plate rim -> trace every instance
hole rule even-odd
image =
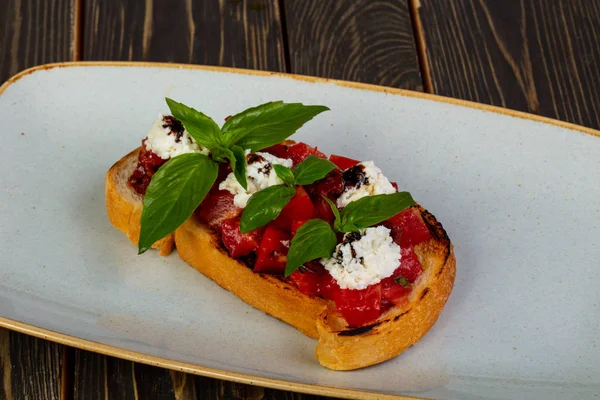
[[[352,399],[397,399],[406,400],[423,398],[319,385],[315,385],[279,379],[262,377],[250,374],[233,372],[154,356],[61,333],[0,316],[0,327],[76,348],[145,364],[162,367],[196,375],[283,390],[287,390],[304,393]],[[423,99],[466,107],[556,126],[588,134],[600,138],[600,130],[520,111],[432,94],[357,82],[276,72],[203,65],[151,62],[73,61],[38,65],[24,70],[11,77],[0,86],[0,97],[7,88],[24,77],[37,72],[58,68],[79,67],[144,67],[197,70],[232,73],[255,76],[273,76],[313,83],[327,83],[350,88]]]
[[[68,61],[64,62],[49,63],[31,67],[19,72],[10,78],[0,86],[0,97],[8,87],[27,75],[56,68],[81,67],[144,67],[170,69],[183,69],[233,73],[242,75],[261,76],[274,76],[312,83],[327,83],[354,89],[379,92],[413,98],[417,98],[456,105],[532,121],[556,126],[585,133],[593,136],[600,137],[600,130],[573,123],[562,121],[557,119],[512,109],[434,94],[384,86],[359,82],[279,72],[207,65],[201,65],[178,63],[135,61]]]

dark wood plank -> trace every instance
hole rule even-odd
[[[452,0],[446,1],[422,0],[418,12],[423,28],[423,35],[434,93],[526,111],[600,129],[600,46],[600,2],[592,0],[548,1],[503,0]]]
[[[422,91],[422,84],[414,38],[410,12],[407,1],[389,0],[341,0],[333,1],[311,0],[285,0],[285,20],[289,47],[291,72],[301,74],[363,82]]]
[[[74,0],[1,0],[0,5],[0,84],[21,70],[40,64],[68,60],[72,59],[73,28],[72,28]]]
[[[260,0],[250,1],[230,0],[226,1],[210,0],[193,2],[189,0],[123,0],[111,1],[91,0],[85,2],[84,17],[84,60],[138,60],[192,63],[278,71],[285,70],[278,0]]]
[[[159,400],[193,400],[197,398],[195,387],[195,377],[183,373],[145,365],[89,352],[76,350],[75,362],[74,391],[73,400],[113,399],[118,400],[138,399]]]
[[[35,399],[59,399],[61,391],[61,382],[63,351],[63,346],[43,340],[4,329],[0,329],[0,399],[4,400]]]

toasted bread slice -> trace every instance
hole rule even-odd
[[[137,166],[138,160],[138,155],[141,148],[137,148],[124,157],[112,166],[106,174],[105,183],[106,207],[109,219],[116,228],[126,234],[132,243],[137,246],[140,233],[140,222],[143,197],[130,188],[127,181]],[[165,256],[171,253],[174,247],[174,240],[172,234],[152,244],[152,248],[159,249],[160,255]]]
[[[306,335],[318,339],[316,355],[320,363],[327,368],[338,370],[351,370],[369,366],[395,357],[423,337],[436,321],[452,289],[455,275],[455,258],[452,245],[445,231],[435,217],[421,207],[417,206],[432,235],[432,239],[415,247],[415,251],[423,267],[423,272],[414,284],[407,302],[401,306],[395,306],[370,325],[355,328],[349,327],[336,310],[333,302],[320,298],[307,296],[291,283],[279,276],[256,273],[243,263],[230,257],[222,245],[220,237],[195,214],[172,234],[152,246],[159,249],[161,255],[170,254],[175,243],[181,258],[197,270],[247,303],[293,326]],[[107,210],[111,223],[126,234],[135,246],[139,238],[142,197],[129,188],[127,180],[137,165],[138,148],[115,164],[106,175],[106,192]]]

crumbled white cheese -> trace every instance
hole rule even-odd
[[[343,208],[351,202],[367,196],[396,193],[396,190],[378,167],[376,167],[373,161],[367,161],[359,164],[362,168],[367,180],[366,184],[361,184],[357,187],[346,187],[341,195],[337,200],[337,205],[339,208]]]
[[[391,276],[400,264],[401,255],[400,246],[393,242],[389,229],[383,226],[378,226],[365,229],[361,231],[359,240],[348,240],[350,235],[358,235],[354,233],[347,233],[344,237],[345,241],[337,245],[332,258],[319,260],[320,262],[333,277],[342,289],[350,289],[361,290],[378,283],[383,279]]]
[[[161,113],[149,131],[145,145],[147,150],[156,154],[163,159],[168,159],[186,153],[190,153],[197,152],[208,155],[210,151],[196,143],[185,129],[179,140],[176,132],[172,132],[169,126],[165,127],[165,118]]]
[[[272,165],[279,164],[289,168],[293,167],[293,163],[291,159],[284,159],[276,157],[268,153],[260,152],[253,153],[249,158],[250,151],[246,149],[246,160],[250,159],[252,162],[248,163],[246,168],[247,186],[247,190],[244,190],[237,180],[233,172],[228,175],[225,180],[219,184],[219,189],[228,191],[234,195],[234,204],[240,208],[245,208],[249,199],[254,193],[271,186],[282,184],[283,182],[276,174]]]

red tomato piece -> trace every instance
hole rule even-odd
[[[385,225],[391,229],[391,235],[394,241],[403,248],[417,245],[432,238],[428,228],[425,224],[419,210],[416,208],[409,208],[391,218],[386,221]]]
[[[313,201],[318,217],[332,223],[334,219],[334,215],[329,205],[321,196],[326,196],[335,203],[335,201],[343,191],[344,187],[344,184],[341,171],[336,169],[330,172],[325,178],[310,185],[306,185],[306,189]]]
[[[408,294],[411,292],[412,288],[410,285],[404,286],[401,284],[395,282],[394,276],[383,279],[381,283],[382,289],[382,296],[385,300],[393,305],[404,304],[408,299]]]
[[[397,182],[390,182],[393,187],[395,188],[396,192],[400,191],[399,190],[399,188]]]
[[[314,155],[321,158],[327,158],[325,154],[321,152],[315,146],[314,148],[304,143],[300,142],[293,145],[288,148],[288,158],[291,158],[294,164],[295,165],[301,162],[310,155]]]
[[[322,279],[319,285],[319,294],[324,298],[329,300],[333,300],[336,292],[341,290],[339,286],[331,274],[328,272],[321,266],[324,272]]]
[[[253,270],[256,272],[283,273],[287,262],[287,254],[289,247],[290,235],[274,226],[273,224],[269,224],[264,231],[257,254],[257,259]]]
[[[240,218],[238,217],[226,220],[221,223],[222,237],[223,243],[228,250],[233,258],[238,258],[247,255],[256,250],[261,242],[262,229],[257,229],[247,233],[241,233],[240,228]]]
[[[318,217],[332,224],[333,224],[335,217],[332,210],[330,206],[325,199],[321,198],[315,198],[315,207]]]
[[[381,287],[381,283],[372,285],[363,290],[338,289],[334,294],[334,299],[337,309],[341,314],[349,325],[355,327],[361,326],[376,320],[380,316],[382,294]]]
[[[291,279],[302,293],[313,297],[318,295],[320,291],[320,284],[323,279],[325,270],[317,262],[310,262],[305,264],[305,266],[300,268],[293,272],[290,276]]]
[[[283,209],[278,217],[274,222],[276,226],[285,231],[291,231],[292,223],[297,220],[301,220],[305,221],[318,217],[314,206],[310,198],[302,186],[298,186],[296,189],[296,195],[291,200]]]
[[[288,146],[286,145],[280,144],[276,144],[272,146],[262,150],[260,151],[268,153],[277,157],[286,159],[289,158],[288,151]]]
[[[295,236],[297,231],[302,225],[308,221],[309,220],[293,220],[291,226],[291,236],[293,237]]]
[[[241,214],[242,209],[235,206],[233,202],[233,195],[227,191],[218,190],[215,192],[210,192],[202,202],[199,209],[199,215],[210,227],[219,231],[223,221],[237,217]]]
[[[401,261],[400,265],[394,272],[392,276],[396,278],[400,276],[408,280],[408,282],[413,283],[420,275],[423,271],[422,265],[419,261],[417,256],[414,251],[412,247],[405,247],[401,249]]]
[[[358,164],[360,161],[345,157],[332,154],[328,159],[342,170],[345,170]]]

